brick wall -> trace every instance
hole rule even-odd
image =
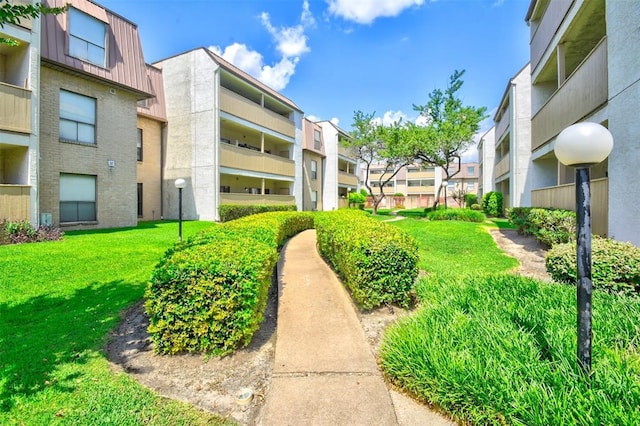
[[[143,216],[138,218],[138,220],[159,220],[161,213],[161,146],[163,127],[163,123],[143,116],[138,116],[137,125],[143,132],[143,159],[137,163],[137,182],[143,184]]]
[[[136,100],[134,95],[123,90],[97,81],[91,80],[43,66],[41,72],[40,115],[40,170],[39,191],[40,213],[52,213],[54,223],[60,225],[59,204],[59,181],[60,173],[96,175],[96,201],[97,221],[89,223],[65,225],[65,229],[84,229],[134,226],[137,222],[136,157],[137,123]],[[60,88],[97,99],[96,145],[66,143],[59,140],[59,99]],[[108,167],[109,160],[115,161],[115,167]]]

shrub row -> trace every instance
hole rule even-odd
[[[278,258],[278,248],[291,236],[303,230],[313,228],[313,215],[303,212],[273,212],[248,217],[216,226],[195,236],[167,251],[155,269],[146,291],[146,309],[150,322],[148,329],[157,353],[172,354],[186,352],[201,352],[221,356],[248,344],[261,323],[274,268]]]
[[[221,222],[226,222],[241,218],[243,217],[266,212],[291,211],[296,211],[297,207],[294,205],[238,205],[224,204],[219,206],[219,216]]]
[[[432,211],[427,214],[427,218],[430,220],[454,220],[472,222],[483,222],[486,220],[486,216],[480,211],[473,210],[465,208],[459,208],[455,209],[447,209]]]
[[[556,244],[565,243],[575,240],[576,231],[576,217],[575,212],[567,210],[550,208],[515,207],[507,210],[507,216],[510,222],[517,227],[520,234],[529,235],[533,235],[542,243],[550,247]]]
[[[34,227],[27,221],[8,221],[3,218],[0,222],[0,245],[26,243],[48,241],[53,241],[62,239],[63,233],[59,228],[48,225],[43,225],[38,227]]]
[[[486,215],[496,217],[502,217],[503,213],[503,194],[500,192],[492,191],[485,194],[482,198],[482,208]]]
[[[412,300],[414,284],[418,271],[417,245],[414,239],[399,228],[372,219],[365,213],[355,210],[340,210],[332,212],[321,212],[316,214],[315,221],[319,250],[342,278],[357,304],[364,309],[370,309],[388,303],[396,303],[402,306],[409,306]]]
[[[593,236],[592,242],[592,279],[593,287],[617,294],[640,294],[640,249],[632,244]],[[552,247],[547,254],[545,262],[547,270],[555,281],[575,285],[577,278],[576,253],[576,242],[558,244]]]

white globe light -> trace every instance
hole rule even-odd
[[[185,179],[181,178],[179,178],[175,180],[175,187],[179,189],[182,189],[186,187],[186,183]]]
[[[600,163],[606,159],[610,153],[613,147],[613,138],[608,129],[598,123],[588,122],[580,122],[566,128],[556,137],[554,151],[558,160],[566,166],[585,167]]]

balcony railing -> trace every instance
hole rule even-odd
[[[220,88],[220,109],[235,116],[275,131],[288,137],[295,138],[295,126],[292,121],[280,115],[268,110],[253,102],[225,88]]]
[[[223,143],[220,146],[220,162],[221,166],[264,173],[268,173],[290,177],[295,177],[295,162],[291,160],[281,157],[231,145]]]
[[[607,102],[608,93],[607,48],[606,38],[604,38],[591,53],[532,118],[531,129],[532,133],[531,142],[532,151],[536,149],[554,137],[567,126],[575,123]]]
[[[355,189],[358,180],[356,176],[352,174],[344,172],[339,172],[338,175],[338,183],[342,185],[347,185],[352,187]]]
[[[273,205],[291,205],[295,204],[295,197],[288,195],[269,195],[255,194],[233,193],[220,193],[220,204],[229,204],[252,205],[260,204]]]
[[[0,129],[7,131],[23,133],[31,133],[31,91],[15,86],[0,82]]]
[[[427,179],[431,178],[431,179],[435,178],[435,171],[422,171],[418,172],[407,172],[407,179]]]
[[[532,190],[532,205],[540,207],[552,207],[575,211],[576,203],[575,183]],[[591,209],[592,229],[593,233],[601,235],[606,235],[608,231],[608,178],[600,178],[591,181]]]
[[[26,185],[12,185],[0,184],[0,220],[5,219],[12,221],[26,220],[30,220],[30,186]]]
[[[509,172],[510,170],[510,154],[506,154],[495,166],[494,169],[494,173],[495,177],[499,177]]]
[[[543,55],[560,26],[564,18],[571,6],[574,0],[554,0],[549,2],[546,10],[539,24],[532,35],[530,46],[531,66],[532,70],[535,70]]]
[[[503,136],[509,125],[511,115],[510,115],[508,110],[507,109],[502,115],[500,119],[496,125],[495,136],[495,140],[496,142],[500,142]]]
[[[407,193],[410,194],[424,194],[426,193],[431,194],[435,194],[436,190],[435,191],[435,186],[410,186],[412,187],[407,187]]]

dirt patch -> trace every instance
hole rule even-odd
[[[151,341],[147,332],[148,321],[142,301],[126,311],[120,326],[113,332],[105,349],[114,369],[127,372],[137,381],[163,396],[186,402],[205,410],[230,418],[243,425],[255,424],[269,387],[274,361],[277,318],[277,283],[271,288],[263,322],[250,345],[227,357],[206,359],[199,355],[160,356],[153,353]],[[550,279],[544,267],[544,248],[532,237],[520,236],[515,231],[492,229],[491,234],[499,246],[509,255],[518,259],[522,265],[517,269],[520,274],[546,280]],[[395,307],[383,307],[366,313],[358,313],[364,331],[373,352],[377,357],[383,331],[389,324],[411,312]],[[239,404],[237,398],[243,388],[251,389],[254,398],[246,405]]]

